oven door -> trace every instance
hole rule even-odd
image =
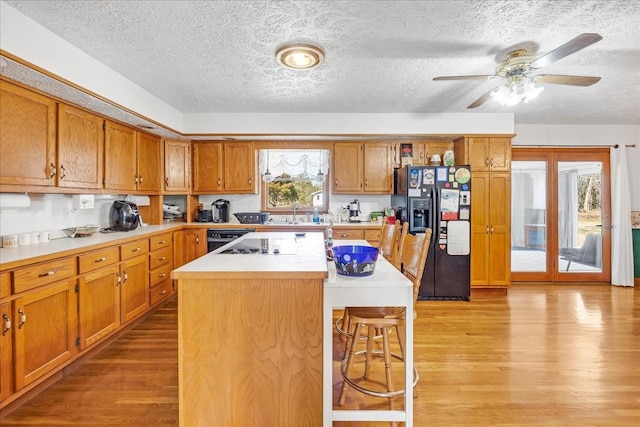
[[[207,251],[211,252],[242,236],[243,235],[256,230],[254,229],[207,229]]]

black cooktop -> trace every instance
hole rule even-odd
[[[229,248],[221,252],[223,254],[262,254],[285,255],[292,255],[296,253],[297,245],[295,239],[280,239],[268,238],[264,239],[252,238],[248,238],[236,242]]]

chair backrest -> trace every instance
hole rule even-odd
[[[417,301],[420,286],[423,274],[430,244],[432,233],[432,229],[426,229],[425,233],[417,233],[416,235],[408,234],[403,238],[402,245],[400,250],[403,274],[412,281],[414,293],[414,302]]]
[[[402,259],[403,243],[408,233],[409,224],[408,222],[404,222],[401,227],[401,231],[398,240],[398,246],[395,257],[392,262],[395,268],[402,271]]]
[[[400,226],[399,222],[392,224],[387,224],[386,217],[381,228],[381,234],[378,247],[381,255],[391,263],[394,262],[397,255],[398,245],[400,234]]]

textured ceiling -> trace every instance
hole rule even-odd
[[[640,124],[640,0],[602,1],[302,1],[4,1],[11,6],[184,113],[236,112],[325,113],[373,113],[514,112],[516,124]],[[491,74],[507,52],[523,46],[532,54],[542,55],[583,33],[599,33],[603,40],[544,68],[544,74],[602,76],[602,80],[589,88],[547,84],[539,99],[510,108],[489,101],[473,111],[465,107],[497,84],[495,80],[433,81],[433,77],[447,75]],[[292,42],[308,42],[319,45],[327,54],[320,67],[304,72],[284,69],[274,61],[277,47]]]

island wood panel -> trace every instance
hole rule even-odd
[[[323,280],[282,279],[190,280],[179,280],[179,398],[181,426],[208,425],[228,425],[319,426],[322,422],[322,302]]]

